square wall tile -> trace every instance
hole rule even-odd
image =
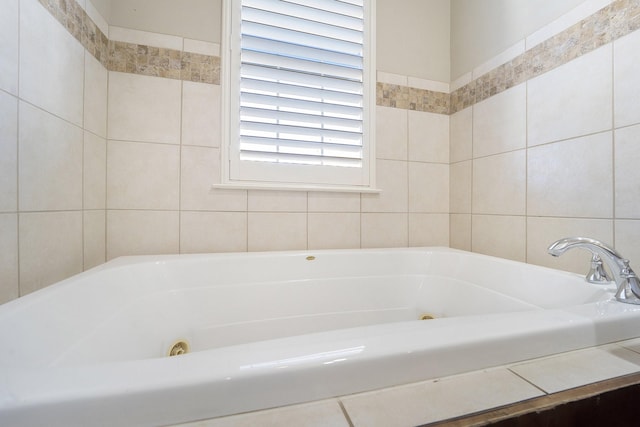
[[[380,427],[395,426],[416,426],[487,410],[543,395],[541,391],[506,369],[499,369],[480,371],[440,379],[384,389],[372,392],[357,394],[340,398],[354,426]]]
[[[408,208],[408,169],[407,162],[390,160],[378,160],[376,165],[377,187],[382,189],[382,193],[370,194],[362,194],[362,212],[407,212]]]
[[[361,248],[377,248],[408,247],[408,214],[404,213],[363,213],[361,216]]]
[[[18,162],[18,102],[16,98],[4,92],[0,91],[0,212],[14,212],[17,210],[18,190],[17,182]]]
[[[632,268],[637,272],[640,268],[640,245],[637,244],[640,240],[640,220],[615,220],[615,247],[618,252],[631,261]]]
[[[100,265],[106,261],[106,210],[88,210],[83,212],[84,264],[84,270]]]
[[[307,213],[278,213],[248,212],[248,251],[255,251],[299,250],[303,250],[307,248]]]
[[[562,238],[577,236],[593,238],[609,245],[613,245],[613,220],[603,219],[539,217],[529,216],[527,220],[527,262],[538,265],[583,274],[589,271],[591,256],[589,252],[581,250],[575,250],[569,251],[560,257],[554,257],[548,254],[547,249],[553,242]]]
[[[108,139],[117,140],[179,144],[181,131],[181,100],[182,82],[177,80],[115,72],[109,72],[108,109]]]
[[[554,393],[620,376],[626,375],[640,371],[640,354],[616,345],[609,345],[596,348],[591,348],[524,363],[513,366],[509,369],[548,393]]]
[[[450,213],[471,213],[472,193],[472,160],[452,164],[450,167]]]
[[[69,277],[83,271],[83,220],[81,211],[69,212],[59,212],[20,213],[19,218],[19,245],[20,257],[19,261],[20,277],[20,295],[22,296]]]
[[[528,81],[528,142],[530,146],[586,135],[611,129],[612,125],[612,95],[613,91],[611,66],[612,62],[612,46],[609,44],[544,74]]]
[[[428,163],[408,162],[409,182],[409,212],[434,213],[449,213],[449,165]]]
[[[617,218],[640,219],[640,143],[640,125],[615,130],[615,153],[614,160],[615,164],[614,168],[615,174],[615,214]]]
[[[410,213],[408,218],[409,222],[409,240],[408,245],[412,247],[431,246],[440,246],[449,247],[449,214],[444,213],[440,214],[416,213]]]
[[[107,261],[119,256],[134,255],[178,254],[179,250],[179,211],[163,211],[109,210],[107,214]]]
[[[409,110],[408,113],[408,160],[415,161],[449,164],[449,135],[450,119],[447,115],[416,111]]]
[[[13,300],[19,296],[19,283],[18,246],[18,215],[15,213],[10,214],[4,213],[0,213],[0,252],[2,255],[0,258],[0,304]]]
[[[378,159],[397,160],[407,160],[408,150],[408,115],[407,110],[389,107],[376,106],[376,156]]]
[[[308,213],[308,249],[351,249],[360,247],[360,213]]]
[[[82,129],[66,121],[24,102],[19,103],[19,206],[22,211],[63,210],[82,210],[83,138]]]
[[[451,163],[472,159],[473,123],[473,107],[469,107],[456,113],[455,113],[450,116],[450,159]]]
[[[471,228],[472,230],[472,248],[473,252],[524,262],[526,261],[526,220],[524,216],[482,215],[473,215]]]
[[[180,218],[180,253],[187,253],[242,252],[247,250],[247,214],[243,212],[200,212],[182,211]]]
[[[377,71],[376,80],[381,83],[385,83],[403,86],[408,86],[408,78],[407,76],[391,73],[381,71]]]
[[[181,210],[234,211],[247,211],[247,190],[211,188],[214,183],[220,183],[220,153],[218,148],[183,146],[181,160]]]
[[[360,202],[361,198],[360,193],[344,193],[322,192],[308,192],[308,212],[360,212]]]
[[[80,127],[83,123],[84,47],[38,2],[31,0],[20,0],[20,66],[19,89],[21,98]]]
[[[221,138],[221,90],[219,85],[183,81],[182,106],[182,144],[193,145],[219,147]]]
[[[474,158],[526,148],[526,84],[520,84],[474,105],[473,109],[473,154]]]
[[[472,218],[471,214],[450,214],[450,227],[449,231],[450,237],[450,247],[453,248],[467,251],[471,251],[471,228]]]
[[[90,132],[84,131],[83,175],[84,179],[83,188],[83,205],[84,209],[105,209],[106,205],[106,174],[107,152],[107,143],[105,139]]]
[[[19,37],[19,0],[7,0],[3,2],[3,9],[0,15],[0,89],[4,90],[17,96],[18,90]]]
[[[416,77],[408,76],[406,86],[413,88],[428,90],[437,92],[450,93],[450,84],[446,82],[439,81],[420,78]]]
[[[101,63],[97,60],[89,53],[85,51],[85,62],[84,77],[85,81],[84,92],[84,129],[89,131],[103,138],[107,138],[107,110],[108,88],[108,72]]]
[[[108,141],[107,150],[108,161],[107,168],[107,208],[112,209],[154,209],[177,210],[179,206],[180,160],[180,147],[171,145],[116,141]]]
[[[218,43],[209,42],[198,40],[186,38],[184,40],[184,51],[187,52],[196,53],[204,55],[216,56],[220,56],[220,44]]]
[[[529,216],[554,216],[600,218],[611,218],[613,214],[613,195],[612,132],[606,132],[532,148],[528,150],[527,181],[527,208]]]
[[[613,42],[614,68],[614,98],[615,126],[619,127],[633,124],[640,123],[640,110],[638,107],[638,100],[640,97],[640,63],[637,59],[637,54],[640,50],[640,31],[635,31],[630,34]]]
[[[250,190],[248,193],[248,210],[258,212],[306,212],[307,208],[307,193],[299,191],[283,191],[261,190]]]
[[[109,30],[109,38],[112,40],[141,45],[144,45],[176,50],[182,50],[183,46],[183,38],[175,35],[152,32],[110,25]]]
[[[473,172],[472,207],[473,213],[482,214],[525,215],[526,191],[526,154],[524,149],[512,152],[500,154],[473,160]]]

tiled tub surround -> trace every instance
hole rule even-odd
[[[597,53],[593,40],[612,41],[598,50],[620,46],[616,55],[620,63],[628,62],[626,71],[616,66],[615,79],[633,80],[633,34],[618,38],[636,28],[638,2],[590,0],[607,6],[554,35],[525,40],[494,65],[481,67],[465,85],[464,78],[455,83],[451,94],[447,85],[379,74],[377,118],[378,180],[384,192],[378,195],[211,190],[208,184],[218,179],[220,86],[215,83],[219,77],[219,53],[202,42],[117,28],[108,28],[87,2],[86,13],[70,1],[42,1],[51,12],[48,29],[56,20],[72,32],[57,28],[59,34],[75,34],[76,47],[84,46],[87,73],[100,73],[99,81],[88,75],[86,84],[61,70],[48,86],[37,84],[37,72],[43,61],[55,70],[56,59],[24,50],[20,99],[79,126],[83,109],[88,131],[82,160],[65,157],[65,163],[79,165],[85,175],[83,183],[65,172],[73,190],[81,182],[86,203],[83,226],[73,228],[82,234],[71,243],[68,238],[54,236],[44,224],[43,235],[32,235],[32,244],[18,231],[18,215],[41,213],[47,199],[61,205],[57,191],[35,190],[40,207],[19,206],[13,194],[20,188],[24,198],[37,182],[29,182],[24,171],[38,170],[49,187],[61,188],[65,179],[49,179],[52,172],[33,166],[28,158],[21,157],[24,167],[16,168],[17,153],[9,145],[3,203],[9,205],[0,219],[8,231],[1,241],[16,256],[3,260],[3,276],[8,278],[2,292],[6,301],[83,268],[123,254],[444,245],[578,270],[584,260],[574,254],[553,261],[542,252],[547,242],[561,235],[584,233],[615,244],[631,259],[636,251],[625,240],[632,241],[638,218],[601,208],[613,202],[598,203],[598,213],[574,205],[569,212],[545,212],[546,206],[537,209],[532,185],[554,154],[544,144],[604,129],[600,122],[607,117],[607,111],[592,111],[591,129],[569,129],[560,135],[543,134],[565,124],[552,122],[563,114],[537,115],[534,103],[542,103],[541,111],[549,111],[549,99],[558,99],[557,107],[571,115],[572,105],[607,105],[613,86],[617,89],[616,99],[633,99],[633,92],[607,77],[603,66],[599,75],[583,72]],[[632,163],[633,128],[616,131],[617,164]],[[38,242],[60,240],[74,252],[64,267]],[[609,197],[613,183],[606,170],[598,175],[591,169],[582,170]],[[624,101],[628,107],[616,106],[617,125],[634,124],[634,104]],[[636,191],[629,173],[617,180],[616,201]],[[533,54],[541,46],[556,53],[551,60],[544,60],[544,70],[552,70],[536,77],[541,69]],[[545,91],[544,85],[555,80],[554,73],[567,67],[568,83]],[[33,247],[51,261],[50,269],[30,263]],[[17,0],[14,12],[4,16],[6,32],[18,28]],[[569,89],[582,96],[581,102],[563,104],[561,94]],[[557,171],[567,169],[560,160],[573,158],[571,152],[554,160]],[[41,31],[29,31],[21,42],[24,47]],[[598,154],[613,146],[613,131],[610,143],[600,141]],[[81,204],[48,207],[46,209],[76,210]],[[32,279],[26,268],[35,265],[41,271]],[[192,71],[188,66],[190,55],[200,59]],[[24,16],[36,0],[24,0]],[[64,100],[85,98],[86,107]],[[17,73],[9,95],[17,95]],[[17,113],[5,102],[8,118]],[[536,233],[554,223],[553,232]],[[571,89],[572,80],[581,80],[582,86]],[[516,74],[524,83],[506,77]],[[565,64],[576,55],[591,52]],[[23,19],[26,34],[30,21]],[[21,258],[16,247],[22,245]]]
[[[181,140],[181,188],[174,190],[176,173],[164,178],[173,194],[180,193],[179,202],[153,214],[134,207],[141,201],[137,196],[112,207],[130,212],[113,211],[113,246],[128,229],[152,216],[173,230],[164,241],[155,240],[139,250],[125,244],[108,255],[137,253],[163,246],[182,251],[289,249],[295,248],[397,246],[448,241],[452,246],[580,271],[585,261],[576,253],[556,261],[543,253],[547,243],[559,235],[578,234],[596,235],[603,240],[615,243],[628,257],[639,251],[624,241],[636,227],[635,217],[613,216],[612,199],[599,203],[594,213],[578,204],[588,189],[613,195],[612,165],[608,172],[600,167],[567,173],[570,179],[553,186],[543,179],[547,165],[555,164],[555,171],[573,170],[564,162],[571,162],[575,154],[551,151],[543,145],[615,128],[602,123],[613,112],[606,107],[611,104],[614,77],[607,74],[607,58],[597,54],[633,37],[638,18],[638,2],[590,1],[591,6],[605,6],[545,40],[537,34],[513,48],[501,66],[479,68],[474,79],[449,93],[449,89],[433,88],[378,77],[378,173],[384,192],[376,196],[271,193],[213,190],[204,185],[197,191],[195,181],[206,174],[215,182],[218,172],[205,166],[218,160],[219,142],[191,143]],[[202,228],[216,224],[212,213],[231,222],[234,235],[221,239],[227,243],[213,244],[210,240],[220,231],[212,231],[197,244],[193,239]],[[161,140],[171,132],[156,137],[124,132],[127,126],[113,125],[113,147],[121,145],[114,141],[178,143],[178,135],[170,141]],[[538,189],[556,188],[554,198],[562,200],[567,212],[548,210],[546,195],[539,197],[532,191],[539,180]],[[579,123],[554,136],[544,133],[559,132],[566,123],[563,110],[572,118],[587,117],[584,130]],[[602,136],[587,138],[586,142],[600,140],[594,159],[603,157],[614,142],[602,142]],[[157,177],[151,173],[134,175],[134,186],[143,189]],[[545,84],[555,81],[557,70],[566,70],[568,83],[545,90]],[[567,187],[579,176],[587,179],[581,193]],[[285,223],[290,225],[290,233],[268,233],[263,228],[282,229]],[[617,114],[633,116],[633,103],[626,109],[616,108]],[[617,54],[618,58],[633,58],[633,47]],[[327,224],[344,223],[343,229],[327,231]],[[314,198],[322,198],[327,204],[318,212]],[[198,169],[184,165],[198,155]],[[444,140],[450,140],[450,156],[443,152]],[[184,222],[205,221],[207,225],[190,227]],[[634,189],[632,178],[617,183]],[[451,225],[450,237],[441,231],[448,221]],[[618,98],[629,97],[629,91],[618,90]],[[603,66],[586,73],[592,62]],[[375,233],[376,228],[386,229],[385,237]],[[177,86],[167,98],[177,99]],[[450,175],[450,188],[440,185]],[[438,184],[424,187],[425,178]],[[573,199],[563,201],[564,193],[573,194]],[[577,148],[584,157],[592,151]],[[156,206],[155,197],[150,197],[149,206]],[[633,72],[626,72],[627,80],[633,79]],[[583,109],[572,113],[571,109],[579,105]],[[137,78],[123,75],[120,81]],[[546,225],[556,224],[551,233]],[[565,98],[581,100],[565,103]],[[153,234],[151,225],[145,235]],[[232,203],[219,201],[222,196]],[[543,58],[535,54],[544,51]]]
[[[14,74],[1,75],[8,83],[2,87],[3,128],[10,137],[3,140],[2,194],[0,208],[0,246],[6,255],[0,262],[1,301],[7,301],[120,255],[148,253],[177,253],[399,246],[449,245],[448,115],[381,107],[378,111],[378,181],[384,192],[380,195],[303,192],[273,192],[211,189],[211,184],[219,179],[220,85],[202,82],[202,68],[208,82],[216,83],[218,54],[210,43],[107,26],[86,2],[85,27],[92,21],[108,35],[106,64],[95,59],[93,50],[84,49],[80,41],[91,37],[75,38],[56,17],[60,10],[71,10],[74,17],[79,13],[65,2],[53,2],[54,16],[36,0],[10,0],[1,28],[16,42],[11,51],[4,52],[0,64],[15,64]],[[44,151],[32,150],[37,160],[21,154],[18,168],[18,133],[23,137],[29,133],[18,129],[17,104],[24,105],[20,125],[31,126],[25,118],[46,112],[53,116],[48,134],[58,134],[58,126],[76,139],[35,137],[34,142],[51,141]],[[191,69],[185,61],[187,57],[206,59]],[[177,79],[177,52],[181,52],[180,75]],[[52,69],[44,77],[41,69]],[[176,78],[160,77],[164,72]],[[18,29],[26,35],[18,39]],[[76,132],[84,126],[88,132]],[[69,63],[68,57],[80,59]]]
[[[640,107],[637,102],[640,91],[640,65],[637,55],[640,49],[640,1],[592,1],[587,3],[598,10],[576,22],[565,22],[565,29],[554,35],[549,33],[541,42],[541,36],[557,27],[555,23],[517,44],[498,67],[486,74],[484,66],[453,84],[450,147],[451,246],[497,256],[583,273],[588,262],[588,254],[576,252],[557,259],[546,254],[546,247],[559,236],[586,235],[611,243],[632,262],[640,262],[640,213],[637,208],[640,197],[640,177],[635,166],[640,158]],[[521,64],[525,68],[516,80],[509,78]]]
[[[37,1],[29,0],[3,2],[0,20],[0,250],[0,302],[5,302],[104,262],[106,135],[107,70]]]

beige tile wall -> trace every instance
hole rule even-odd
[[[640,106],[637,101],[640,90],[640,70],[637,54],[640,50],[640,31],[633,31],[637,26],[639,1],[615,2],[603,11],[620,10],[625,26],[617,22],[601,27],[600,34],[610,42],[586,47],[583,53],[569,61],[562,60],[548,71],[454,113],[451,117],[451,246],[583,273],[588,265],[589,253],[575,252],[556,259],[546,254],[546,247],[556,239],[572,235],[590,236],[612,244],[637,266],[640,261],[640,177],[637,166],[640,159]],[[558,45],[556,50],[561,58],[563,49],[574,49],[573,45]],[[632,31],[616,39],[616,31],[623,27]],[[578,36],[573,43],[582,43]]]
[[[378,125],[377,180],[382,192],[378,194],[348,194],[315,192],[234,190],[211,188],[211,184],[219,182],[220,136],[219,132],[220,86],[111,71],[109,75],[108,141],[107,146],[107,259],[134,254],[283,250],[422,245],[448,245],[449,214],[449,120],[447,115],[379,106],[377,110]],[[126,30],[120,29],[117,36],[127,38]]]
[[[220,123],[221,93],[219,85],[163,78],[111,70],[109,74],[107,197],[107,259],[123,255],[147,253],[249,251],[424,245],[448,245],[449,214],[449,119],[447,115],[381,106],[377,107],[377,181],[383,193],[366,195],[313,192],[224,190],[210,186],[220,182]],[[118,28],[113,36],[123,43],[156,43],[168,48],[182,45],[182,39],[144,33]],[[413,97],[437,92],[422,89],[411,92]],[[433,103],[421,100],[414,104],[423,110]],[[395,76],[405,87],[408,82],[407,77]],[[216,51],[205,46],[203,51]]]
[[[449,117],[428,111],[448,112],[448,94],[437,85],[411,79],[412,90],[406,90],[408,110],[378,106],[379,131],[378,180],[383,192],[377,195],[306,192],[251,191],[211,189],[220,177],[220,120],[219,51],[210,43],[107,26],[90,3],[41,0],[8,0],[0,20],[0,251],[0,302],[8,301],[121,255],[425,245],[449,245]],[[409,78],[397,75],[403,88],[409,84]]]
[[[107,70],[83,46],[80,41],[36,0],[8,0],[3,2],[0,22],[0,304],[43,287],[105,261],[105,231]]]
[[[91,21],[74,6],[71,19],[59,21],[55,1],[8,0],[0,17],[0,238],[0,303],[121,255],[295,249],[445,245],[582,272],[586,257],[573,253],[555,261],[543,251],[554,238],[583,233],[615,244],[626,257],[640,259],[640,224],[638,159],[640,70],[636,57],[640,47],[638,0],[617,0],[604,10],[530,48],[528,39],[499,61],[480,69],[467,83],[449,85],[379,73],[377,119],[377,172],[381,195],[302,192],[272,192],[212,189],[210,184],[219,181],[221,87],[217,85],[219,62],[215,46],[197,41],[114,28],[112,43],[104,35],[110,29],[90,6]],[[172,74],[158,66],[156,56],[182,64]],[[86,23],[87,34],[77,30],[79,20]]]

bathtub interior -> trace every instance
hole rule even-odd
[[[394,322],[418,322],[423,313],[435,317],[428,322],[441,322],[465,316],[491,316],[499,313],[560,308],[611,299],[613,289],[589,284],[580,276],[520,263],[447,249],[430,248],[406,250],[331,251],[159,257],[154,259],[126,257],[0,307],[0,337],[19,344],[0,354],[0,364],[24,366],[79,365],[164,357],[175,340],[187,340],[193,352],[283,337]]]

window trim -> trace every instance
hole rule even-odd
[[[232,128],[231,121],[239,116],[231,114],[232,96],[238,96],[231,91],[235,87],[231,83],[239,68],[240,55],[233,52],[236,46],[240,46],[239,32],[233,30],[239,26],[232,21],[239,12],[239,1],[231,0],[223,0],[223,25],[221,59],[222,106],[221,110],[222,140],[220,150],[220,182],[212,186],[218,188],[319,191],[375,193],[381,192],[376,187],[375,123],[376,95],[375,40],[375,0],[364,0],[364,33],[365,31],[363,74],[363,175],[366,181],[361,184],[321,182],[288,182],[275,179],[255,180],[232,179],[230,165],[231,159],[232,139],[236,131]],[[288,171],[282,172],[284,176],[294,170],[307,167],[304,165],[279,165]]]

